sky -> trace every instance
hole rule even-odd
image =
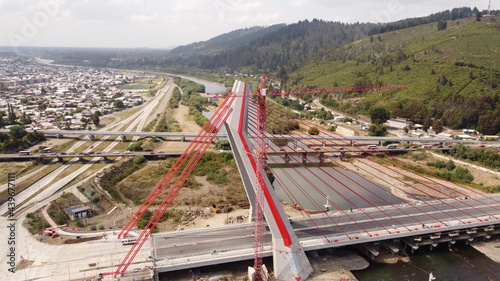
[[[301,20],[321,19],[327,21],[338,21],[347,23],[362,22],[384,23],[412,17],[419,17],[458,7],[476,7],[480,10],[487,9],[489,0],[418,0],[385,0],[381,1],[357,0],[267,0],[102,0],[0,0],[0,46],[109,47],[136,48],[140,47],[159,48],[167,48],[207,40],[221,34],[246,27],[271,25],[281,23],[295,23]],[[498,0],[493,0],[492,9],[498,9],[495,5]]]

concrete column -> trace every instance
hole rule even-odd
[[[303,152],[301,153],[302,157],[302,163],[305,164],[307,163],[307,152]]]

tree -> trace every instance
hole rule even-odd
[[[476,11],[476,22],[480,22],[482,17],[482,13],[478,11],[477,13]]]
[[[437,25],[438,31],[445,30],[447,27],[447,21],[439,21]]]
[[[311,135],[319,135],[320,132],[318,128],[316,127],[311,127],[310,129],[309,127],[308,134]]]
[[[15,124],[17,117],[11,104],[9,103],[7,104],[8,108],[8,113],[7,117],[10,125]]]
[[[371,124],[369,128],[369,135],[372,136],[384,136],[387,134],[387,130],[386,126],[385,126],[381,124]]]
[[[124,108],[124,104],[122,100],[115,100],[114,103],[114,107],[122,109],[120,108]]]
[[[441,133],[443,130],[443,125],[441,121],[441,120],[436,118],[433,123],[432,126],[433,131],[437,134]]]
[[[98,126],[100,122],[100,117],[99,119],[100,113],[99,111],[95,111],[91,118],[92,123],[96,126]]]
[[[5,126],[5,122],[3,118],[3,113],[4,112],[0,111],[0,128],[3,128]]]
[[[15,125],[11,127],[10,126],[9,133],[13,139],[21,140],[27,133],[24,127],[24,126],[19,125]]]
[[[215,145],[217,150],[231,150],[231,148],[230,144],[228,140],[221,140],[217,141]]]
[[[27,125],[32,123],[33,121],[24,111],[20,118],[20,123],[24,125]]]
[[[383,107],[376,107],[371,110],[371,122],[374,124],[382,124],[386,122],[390,117],[390,114],[388,110]]]

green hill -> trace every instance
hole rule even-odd
[[[488,17],[477,23],[472,19],[465,19],[447,22],[445,30],[438,30],[438,23],[432,23],[372,36],[345,45],[339,48],[328,50],[317,54],[294,72],[281,74],[288,87],[329,87],[350,85],[379,84],[395,84],[404,83],[408,85],[408,89],[384,91],[377,93],[324,95],[322,98],[326,104],[331,104],[340,110],[354,114],[367,114],[375,107],[383,107],[391,112],[392,117],[405,117],[419,123],[431,125],[433,121],[439,120],[446,126],[453,128],[476,128],[487,134],[497,134],[500,130],[500,102],[498,98],[500,77],[500,22],[500,17]]]

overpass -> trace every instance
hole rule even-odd
[[[378,143],[379,145],[383,145],[387,143],[431,143],[444,145],[452,143],[472,143],[469,141],[434,138],[402,137],[383,137],[361,136],[338,136],[334,138],[327,136],[303,135],[301,136],[281,135],[279,136],[274,136],[274,139],[289,140],[297,141],[298,140],[307,140],[323,142],[326,140],[338,139],[340,138],[352,144],[355,143]],[[196,137],[198,133],[166,132],[134,132],[112,131],[98,131],[76,130],[37,130],[27,129],[26,132],[32,132],[36,131],[44,134],[58,138],[62,138],[65,136],[85,136],[90,140],[94,140],[95,136],[112,136],[119,137],[123,142],[128,137],[151,137],[171,139],[177,139],[181,141],[185,141]],[[222,133],[218,133],[217,138],[222,139],[226,139],[229,135]],[[9,133],[9,129],[0,129],[0,133]],[[256,137],[249,134],[251,138]]]
[[[117,151],[113,152],[85,152],[69,154],[67,153],[37,153],[28,155],[10,154],[0,154],[0,161],[19,160],[30,160],[53,159],[57,159],[62,162],[64,158],[78,158],[82,159],[87,158],[95,158],[97,157],[106,158],[130,156],[137,156],[139,155],[151,157],[158,157],[167,156],[172,157],[179,156],[184,152],[180,151],[160,151],[156,152],[152,151],[138,152],[120,152]]]

